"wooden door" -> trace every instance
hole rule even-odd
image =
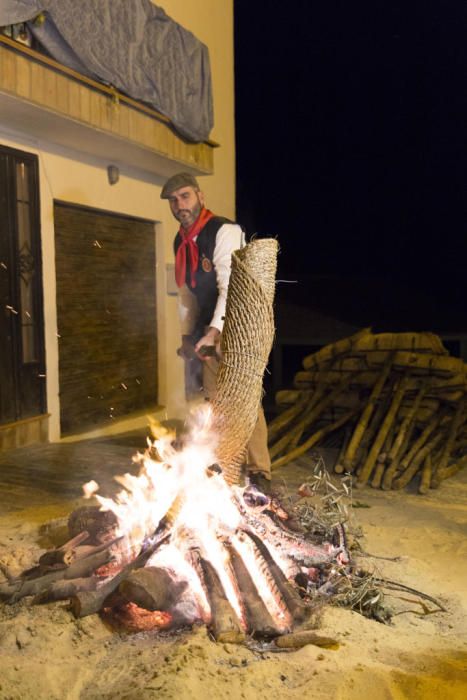
[[[155,406],[157,402],[157,351],[155,277],[156,271],[154,222],[127,217],[103,211],[74,206],[68,203],[56,202],[54,209],[56,258],[61,430],[64,434],[83,430]]]
[[[45,384],[43,310],[38,171],[37,156],[0,146],[0,425],[43,414],[45,410]]]

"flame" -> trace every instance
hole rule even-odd
[[[210,562],[217,574],[225,594],[241,625],[246,629],[247,625],[244,603],[231,564],[229,550],[224,544],[228,542],[243,560],[249,572],[253,583],[279,630],[288,631],[292,625],[291,615],[281,602],[272,577],[258,563],[259,555],[253,542],[243,534],[245,507],[238,507],[245,489],[238,486],[229,486],[216,466],[216,453],[217,439],[212,428],[212,410],[206,403],[192,414],[187,435],[177,439],[174,432],[157,423],[151,424],[152,439],[148,439],[148,448],[144,454],[137,454],[134,460],[141,465],[138,477],[128,473],[115,478],[122,488],[113,500],[96,494],[97,483],[93,482],[85,486],[85,494],[94,495],[103,510],[111,510],[117,518],[116,536],[122,538],[116,555],[122,565],[136,557],[145,544],[153,542],[159,527],[170,529],[170,541],[163,543],[150,558],[147,565],[167,569],[173,580],[188,583],[176,604],[176,614],[185,619],[210,621],[211,609],[204,582],[198,573],[193,558],[193,549],[204,560]],[[276,562],[285,573],[291,567],[286,558],[269,543],[268,548]]]
[[[209,470],[209,466],[216,463],[215,446],[217,441],[211,429],[211,408],[204,406],[194,414],[190,431],[183,448],[179,450],[174,447],[175,434],[159,425],[159,436],[148,442],[149,448],[145,454],[138,454],[135,459],[142,465],[138,477],[128,473],[114,477],[123,487],[114,500],[95,494],[96,489],[86,485],[86,491],[94,493],[103,510],[110,510],[116,515],[118,522],[117,536],[124,536],[133,551],[139,549],[145,540],[151,537],[163,518],[169,519],[172,527],[172,541],[176,541],[182,529],[184,538],[187,530],[196,532],[199,539],[205,540],[207,549],[213,532],[233,532],[240,522],[240,516],[232,498],[232,493],[222,476]]]
[[[150,428],[154,439],[148,441],[148,450],[143,454],[139,454],[134,458],[141,466],[138,477],[128,473],[114,478],[123,487],[113,500],[96,494],[98,485],[93,481],[83,487],[87,497],[94,495],[103,510],[110,510],[116,515],[118,524],[115,535],[124,538],[120,547],[121,559],[128,561],[137,555],[145,541],[150,540],[162,521],[170,523],[171,544],[160,549],[149,561],[174,570],[180,579],[187,580],[197,599],[201,618],[206,618],[211,610],[198,575],[185,559],[189,542],[195,541],[202,557],[211,562],[219,576],[229,601],[239,618],[243,618],[242,606],[229,573],[228,555],[219,538],[232,536],[240,524],[241,516],[233,496],[233,491],[227,484],[220,473],[208,468],[217,462],[215,451],[217,440],[211,428],[212,414],[209,405],[202,405],[191,415],[190,428],[182,449],[175,449],[175,432],[153,422]]]
[[[99,484],[94,480],[92,480],[83,485],[84,498],[90,498],[98,491],[99,487]]]

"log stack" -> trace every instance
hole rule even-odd
[[[327,346],[303,359],[303,370],[296,372],[293,389],[279,391],[275,399],[282,412],[269,424],[270,451],[274,468],[285,465],[312,448],[328,444],[332,434],[334,446],[340,446],[340,453],[334,468],[337,474],[354,474],[356,486],[362,487],[368,484],[375,488],[400,489],[414,483],[421,494],[438,487],[442,481],[456,474],[467,462],[467,417],[465,403],[467,380],[467,365],[460,359],[450,356],[438,336],[430,333],[389,333],[373,334],[371,329],[365,329],[354,335]]]
[[[201,622],[207,624],[212,635],[219,642],[241,643],[248,637],[274,639],[307,629],[316,605],[305,592],[302,567],[322,572],[322,577],[308,581],[317,597],[329,577],[346,577],[350,570],[350,558],[344,539],[340,540],[343,526],[336,524],[320,538],[306,539],[289,530],[277,515],[277,505],[255,489],[246,491],[236,501],[243,518],[241,525],[228,536],[224,533],[215,538],[220,555],[217,567],[208,560],[201,538],[197,541],[193,533],[188,536],[184,553],[178,550],[186,565],[178,571],[172,548],[173,528],[169,518],[165,518],[136,554],[125,548],[124,537],[116,537],[117,523],[97,506],[81,506],[69,516],[68,528],[70,536],[81,526],[88,527],[57,548],[44,553],[36,566],[16,576],[6,572],[6,581],[0,584],[0,601],[13,604],[29,596],[33,605],[69,599],[71,610],[77,619],[101,612],[111,623],[120,620],[137,632],[142,619],[146,627],[152,619],[155,627],[176,629]],[[287,577],[270,552],[279,552],[286,565]],[[191,572],[187,577],[187,566]],[[295,579],[299,575],[300,585]]]

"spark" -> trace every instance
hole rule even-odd
[[[18,311],[13,307],[9,305],[6,305],[6,309],[7,309],[13,313],[17,315],[18,313]]]
[[[129,389],[128,388],[126,384],[122,382],[120,386],[125,390]]]
[[[93,246],[95,247],[102,248],[102,246],[99,241],[95,240],[94,239]]]
[[[3,269],[7,270],[8,269],[6,264],[2,261],[1,263],[0,261],[0,265]]]

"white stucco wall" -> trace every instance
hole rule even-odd
[[[235,218],[235,157],[234,88],[234,62],[233,0],[167,0],[154,3],[163,7],[172,18],[191,31],[204,43],[209,46],[214,98],[214,128],[211,134],[212,139],[221,144],[221,148],[215,150],[215,176],[200,179],[208,200],[209,207],[217,213],[230,218]]]
[[[111,187],[107,180],[107,162],[82,156],[77,152],[55,146],[51,142],[35,139],[14,130],[14,125],[2,122],[0,113],[0,144],[38,155],[39,163],[46,355],[47,409],[51,415],[49,437],[53,441],[60,439],[59,416],[58,339],[56,306],[53,201],[58,200],[148,219],[155,222],[157,269],[157,320],[159,347],[159,402],[165,405],[164,413],[169,417],[181,416],[184,412],[183,369],[182,362],[176,355],[179,339],[176,297],[167,295],[166,264],[173,262],[172,241],[177,226],[169,211],[167,202],[160,199],[160,180],[147,174],[122,167],[119,182]],[[215,175],[199,178],[206,195],[208,205],[214,212],[234,218],[235,206],[235,167],[233,55],[233,0],[167,0],[160,4],[170,16],[192,32],[209,47],[213,79],[215,127],[210,137],[222,146],[215,151]]]

